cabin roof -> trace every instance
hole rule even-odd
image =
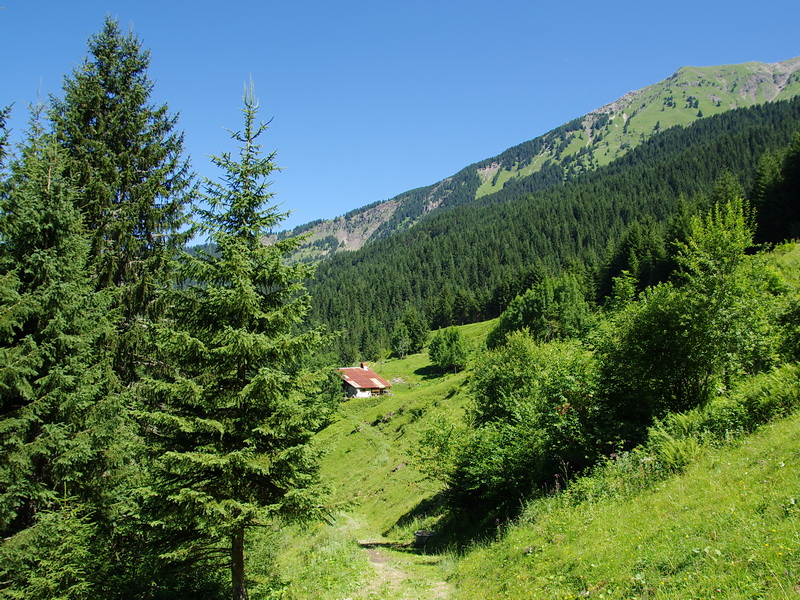
[[[359,389],[387,389],[391,387],[390,383],[381,377],[371,369],[363,362],[361,367],[351,367],[339,368],[338,371],[345,381],[352,386]]]

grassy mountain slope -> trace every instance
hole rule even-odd
[[[559,136],[528,157],[532,142],[527,142],[500,155],[490,163],[480,163],[482,184],[476,193],[478,197],[498,191],[509,179],[520,179],[536,173],[547,160],[564,165],[567,176],[608,164],[645,140],[666,129],[679,125],[686,126],[701,118],[743,107],[792,98],[800,93],[800,57],[771,65],[755,62],[738,65],[725,65],[717,67],[683,67],[665,80],[637,91],[629,92],[616,101],[600,108],[564,126],[559,132]]]
[[[464,389],[466,373],[444,374],[431,364],[426,352],[399,359],[389,359],[370,366],[393,384],[392,395],[373,398],[355,398],[342,402],[337,420],[318,434],[317,441],[325,453],[321,465],[321,474],[331,490],[331,503],[339,509],[332,524],[319,523],[304,527],[287,527],[279,534],[265,532],[254,544],[255,551],[251,555],[252,569],[265,571],[265,581],[276,574],[270,570],[270,548],[280,544],[279,572],[288,582],[283,598],[290,600],[332,600],[370,598],[386,600],[417,598],[426,600],[449,597],[448,587],[443,580],[446,574],[439,565],[443,558],[416,554],[412,546],[415,530],[432,526],[440,515],[433,511],[433,500],[442,488],[442,484],[422,474],[417,459],[425,430],[445,418],[454,420],[463,417],[467,399]],[[474,352],[481,346],[494,320],[461,327],[461,333]],[[260,554],[259,547],[268,549]]]
[[[682,474],[644,491],[627,496],[573,503],[566,495],[532,503],[519,523],[511,527],[500,542],[469,552],[456,570],[454,598],[505,598],[512,599],[600,597],[613,598],[795,598],[800,584],[800,468],[800,415],[793,415],[744,440],[738,447],[712,450]]]
[[[509,182],[527,180],[526,188],[528,192],[560,184],[580,174],[610,163],[660,132],[678,125],[689,125],[699,119],[738,108],[795,97],[800,94],[800,57],[773,64],[755,62],[714,67],[683,67],[665,80],[637,91],[629,92],[619,99],[536,138],[513,147],[496,156],[471,165],[435,184],[406,192],[386,201],[377,202],[332,220],[320,221],[297,227],[291,234],[306,233],[310,236],[297,257],[302,260],[315,260],[341,250],[356,250],[372,239],[379,239],[407,229],[424,217],[441,209],[464,204],[499,191]]]
[[[453,419],[462,417],[467,399],[464,388],[466,373],[445,374],[430,363],[427,352],[400,359],[390,359],[371,366],[383,377],[393,383],[392,394],[373,398],[355,398],[342,403],[340,410],[341,419],[319,434],[318,442],[328,451],[322,462],[322,476],[332,487],[334,503],[352,504],[348,512],[360,524],[355,531],[360,539],[413,541],[413,531],[429,524],[419,514],[419,507],[440,490],[440,485],[424,477],[419,468],[418,454],[421,442],[421,433],[443,415]],[[460,327],[461,332],[473,352],[480,348],[489,330],[496,324],[494,320]]]
[[[490,524],[490,530],[473,531],[475,543],[464,546],[446,544],[424,549],[411,547],[415,529],[442,529],[444,516],[436,500],[442,484],[425,477],[420,469],[426,430],[461,419],[470,401],[465,385],[470,373],[446,374],[432,367],[425,353],[376,363],[374,369],[395,384],[391,396],[343,401],[339,419],[317,435],[319,444],[327,450],[321,470],[342,510],[331,527],[319,524],[303,530],[293,530],[281,557],[285,576],[291,581],[285,598],[381,598],[385,600],[445,598],[660,598],[794,598],[800,585],[800,441],[800,414],[766,426],[756,433],[719,446],[703,445],[684,472],[655,469],[645,462],[655,460],[648,453],[615,457],[589,477],[575,481],[569,493],[533,498],[517,520]],[[474,353],[481,350],[486,335],[496,322],[484,322],[460,327]],[[773,256],[797,269],[800,247]]]

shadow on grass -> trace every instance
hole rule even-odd
[[[495,515],[488,515],[484,512],[467,508],[455,509],[448,504],[445,491],[431,498],[424,500],[399,518],[392,529],[407,528],[416,521],[432,517],[436,518],[435,533],[422,543],[416,542],[413,537],[401,546],[406,551],[422,554],[435,554],[451,552],[455,549],[462,549],[477,543],[482,543],[496,539],[499,525]]]
[[[395,550],[406,551],[413,543],[387,542],[365,541],[359,541],[358,544],[361,548],[367,549],[384,548]]]
[[[446,371],[442,369],[436,365],[428,365],[417,369],[414,371],[415,375],[420,376],[423,380],[427,380],[439,378],[446,374]]]

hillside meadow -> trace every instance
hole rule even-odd
[[[385,598],[428,597],[432,586],[440,592],[455,554],[438,550],[435,554],[419,553],[413,546],[415,530],[434,528],[444,514],[435,497],[443,488],[441,483],[424,475],[420,469],[424,449],[421,445],[424,432],[442,418],[457,420],[464,417],[468,401],[465,389],[466,372],[447,375],[431,364],[426,352],[400,359],[394,358],[369,365],[393,384],[391,395],[342,401],[337,420],[318,434],[316,440],[323,453],[321,475],[330,487],[333,512],[330,519],[305,526],[286,526],[283,535],[264,535],[264,546],[282,545],[283,550],[274,569],[282,573],[287,584],[283,591],[290,598],[307,598],[313,593],[316,598],[375,597]],[[493,320],[459,327],[473,352],[479,351],[488,332],[497,322]],[[382,573],[379,565],[392,563],[393,575]],[[253,562],[266,559],[269,551],[255,552]]]
[[[540,494],[525,501],[518,516],[487,521],[451,514],[441,499],[444,484],[426,475],[425,431],[462,420],[469,411],[468,370],[455,374],[440,372],[424,352],[401,359],[389,359],[371,366],[394,384],[392,396],[342,401],[337,419],[316,437],[325,452],[321,472],[330,485],[336,510],[329,520],[303,527],[289,527],[270,539],[282,547],[276,568],[285,578],[280,598],[368,598],[398,599],[450,598],[557,599],[578,598],[790,598],[800,592],[800,522],[798,516],[800,481],[800,417],[793,409],[775,414],[789,414],[746,435],[732,433],[723,439],[683,432],[689,457],[675,463],[656,442],[612,456],[587,475],[569,480],[566,492]],[[750,396],[786,395],[786,406],[798,406],[797,369],[791,366],[763,385],[754,382]],[[497,321],[460,327],[474,358],[485,352],[484,339]],[[438,531],[425,548],[414,547],[414,531],[424,529]],[[777,262],[795,265],[798,249],[779,253]],[[717,399],[710,406],[724,405],[727,399]]]

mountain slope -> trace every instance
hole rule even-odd
[[[346,362],[375,358],[387,349],[394,324],[408,308],[415,308],[434,327],[471,322],[498,315],[512,299],[545,274],[555,274],[569,266],[590,278],[631,223],[648,220],[661,229],[670,221],[681,198],[694,199],[711,191],[718,176],[731,171],[748,190],[762,154],[783,149],[800,129],[800,96],[790,101],[766,104],[727,112],[697,122],[688,127],[675,127],[649,140],[608,165],[575,177],[572,181],[535,192],[531,177],[509,182],[502,191],[450,209],[441,209],[408,230],[373,242],[354,252],[342,252],[319,264],[316,278],[309,284],[315,318],[335,330],[345,332],[336,343],[339,356]]]
[[[308,233],[308,239],[296,258],[312,262],[341,250],[357,250],[369,241],[384,238],[407,229],[420,220],[443,209],[468,203],[501,190],[510,182],[522,183],[526,192],[538,191],[570,180],[579,175],[610,163],[659,133],[676,126],[686,126],[698,120],[738,108],[793,98],[800,94],[800,56],[786,61],[771,64],[755,62],[711,67],[683,67],[666,79],[643,89],[627,93],[619,99],[534,139],[515,146],[494,157],[478,162],[435,184],[406,192],[388,200],[375,203],[333,219],[306,224],[280,235]]]

